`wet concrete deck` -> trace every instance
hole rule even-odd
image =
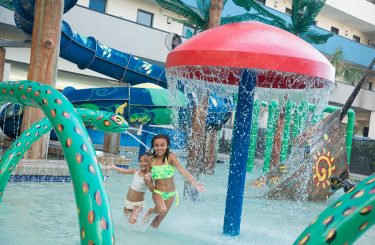
[[[22,159],[18,164],[9,181],[24,181],[47,182],[65,182],[70,181],[70,175],[68,167],[63,154],[59,141],[50,141],[48,159],[40,159],[36,160],[26,159]],[[103,174],[106,177],[110,175],[109,164],[114,164],[126,168],[132,160],[130,158],[120,155],[96,151],[97,159]],[[14,142],[6,136],[0,135],[1,142],[0,147],[3,152]],[[135,153],[135,149],[121,149],[124,151],[128,150],[132,153]],[[95,146],[96,149],[101,148],[101,146]]]

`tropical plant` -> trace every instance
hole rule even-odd
[[[292,7],[291,22],[289,23],[285,20],[278,17],[272,14],[265,10],[264,6],[260,4],[253,0],[232,0],[235,4],[249,11],[253,9],[263,16],[259,16],[256,20],[260,21],[264,23],[273,25],[292,33],[300,37],[306,41],[310,43],[318,44],[322,44],[326,43],[329,38],[334,34],[330,33],[326,34],[321,34],[311,29],[311,28],[315,23],[315,19],[320,12],[322,8],[325,4],[326,0],[292,0]]]
[[[293,0],[292,7],[291,22],[289,23],[282,18],[269,12],[263,5],[253,0],[232,0],[236,5],[244,8],[247,12],[241,15],[221,17],[220,25],[238,22],[244,22],[254,20],[278,27],[294,34],[300,37],[309,43],[320,44],[324,44],[334,34],[330,33],[326,34],[321,34],[311,29],[311,28],[315,23],[315,19],[324,5],[326,0]],[[198,32],[208,29],[209,23],[210,0],[196,0],[197,8],[190,7],[181,0],[156,0],[157,3],[163,8],[177,14],[179,18],[173,17],[169,17],[173,20],[179,23],[189,26],[193,26]],[[223,6],[225,6],[227,0],[223,0]]]
[[[8,9],[13,10],[14,10],[14,0],[0,0],[0,6],[1,6]]]
[[[167,16],[172,19],[172,20],[185,25],[194,27],[198,32],[206,30],[209,28],[210,18],[210,8],[211,0],[196,0],[197,9],[186,4],[180,0],[155,0],[161,7],[169,11],[178,15],[178,17]],[[247,6],[255,6],[252,8],[263,12],[253,13],[248,12],[244,14],[234,16],[220,17],[220,24],[226,24],[238,22],[243,22],[253,20],[257,20],[262,21],[266,23],[271,24],[272,23],[261,15],[268,16],[268,18],[280,20],[281,21],[282,19],[278,17],[273,15],[263,8],[253,0],[243,0],[243,2],[249,2]],[[228,0],[223,0],[223,5],[224,7]]]
[[[354,85],[363,77],[364,73],[361,69],[355,67],[349,64],[344,61],[344,54],[343,50],[340,48],[335,51],[335,52],[329,59],[332,65],[335,67],[336,71],[336,80],[348,83],[352,85]]]

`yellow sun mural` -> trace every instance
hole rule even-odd
[[[335,168],[334,164],[333,166],[334,158],[332,155],[331,157],[331,152],[325,150],[327,149],[323,148],[323,154],[320,153],[320,151],[317,151],[315,155],[314,154],[315,163],[313,167],[313,176],[314,184],[318,187],[320,187],[320,185],[325,189],[326,187],[330,185],[330,184],[329,180],[333,173],[335,169]]]

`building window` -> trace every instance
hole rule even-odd
[[[192,37],[194,34],[195,36],[196,31],[195,28],[188,26],[184,25],[183,27],[182,36],[188,39]]]
[[[267,0],[256,0],[256,1],[261,3],[265,5],[266,1]]]
[[[89,9],[99,12],[104,13],[105,11],[106,4],[106,0],[90,0],[89,5]]]
[[[291,16],[292,14],[292,9],[286,7],[285,10],[285,12],[286,14]]]
[[[353,40],[356,42],[360,43],[360,37],[355,35],[353,35]]]
[[[331,26],[331,32],[337,34],[338,36],[339,32],[339,29],[335,27]]]
[[[137,18],[137,23],[147,26],[152,27],[153,23],[153,20],[154,14],[143,10],[138,9]]]

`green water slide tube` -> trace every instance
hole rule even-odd
[[[266,134],[265,139],[266,137],[265,148],[264,157],[263,172],[268,172],[270,168],[270,164],[272,155],[273,144],[275,131],[276,127],[276,123],[278,119],[279,115],[278,103],[275,101],[271,101],[271,102],[268,107],[268,118]]]
[[[1,101],[17,103],[26,106],[36,106],[42,110],[52,125],[60,141],[67,164],[70,172],[75,195],[80,229],[80,234],[81,244],[114,244],[114,234],[112,221],[108,198],[100,175],[100,171],[95,154],[94,148],[90,142],[87,132],[83,124],[73,106],[62,94],[50,86],[44,84],[25,80],[27,81],[5,82],[0,82],[0,89]],[[21,152],[17,152],[16,155],[21,154]]]
[[[336,245],[351,244],[368,229],[375,223],[375,175],[371,175],[350,190],[322,212],[301,234],[294,243],[296,245],[320,245],[327,244]]]
[[[27,130],[18,137],[0,159],[0,203],[2,200],[3,194],[12,172],[16,167],[18,163],[23,157],[24,155],[34,142],[38,140],[45,134],[51,130],[52,126],[48,118],[45,118],[34,124]],[[117,133],[124,132],[128,129],[128,125],[123,117],[110,112],[100,111],[95,111],[88,109],[84,109],[76,108],[78,114],[79,114],[86,126],[91,126],[98,130],[106,132],[113,132]]]
[[[348,121],[346,131],[346,146],[348,163],[349,165],[350,163],[351,156],[352,142],[354,128],[355,114],[354,110],[350,109],[347,111]],[[330,113],[341,108],[334,106],[327,106],[324,110],[324,112]]]

